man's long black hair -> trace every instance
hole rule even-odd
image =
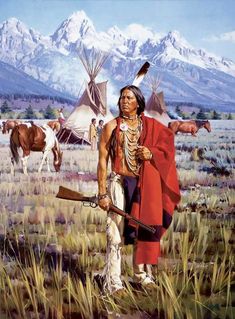
[[[120,90],[120,96],[118,101],[119,111],[120,109],[120,102],[121,96],[124,90],[128,90],[132,91],[135,96],[137,100],[138,105],[139,107],[137,109],[137,115],[140,115],[145,109],[145,99],[140,89],[137,87],[133,85],[128,85],[124,87]]]
[[[128,90],[132,91],[136,98],[139,107],[137,109],[137,115],[139,115],[144,111],[145,107],[145,99],[140,89],[137,87],[133,85],[127,85],[120,90],[120,96],[118,102],[119,110],[120,112],[120,102],[121,96],[124,90],[128,89]],[[117,143],[116,138],[116,129],[118,128],[115,128],[112,133],[110,140],[110,150],[109,150],[112,160],[114,160],[115,156],[115,152]]]

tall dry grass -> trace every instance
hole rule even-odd
[[[192,159],[192,151],[195,147],[202,148],[206,146],[210,154],[217,156],[222,147],[220,158],[231,169],[228,158],[234,158],[234,145],[231,138],[233,130],[218,126],[212,135],[201,131],[197,138],[178,135],[176,139],[178,171],[182,190],[182,200],[177,209],[172,224],[162,239],[162,256],[155,272],[156,288],[152,290],[138,290],[130,284],[130,277],[133,273],[131,264],[132,246],[123,247],[123,277],[126,287],[125,297],[103,295],[93,279],[94,274],[102,272],[106,247],[105,225],[106,213],[97,208],[84,207],[80,203],[61,200],[54,198],[60,184],[90,195],[97,192],[97,183],[95,179],[97,162],[97,154],[81,147],[63,146],[64,158],[60,173],[48,172],[37,173],[41,155],[34,152],[29,160],[29,176],[24,176],[19,166],[14,176],[10,175],[9,158],[7,146],[2,144],[0,148],[2,156],[0,164],[0,237],[1,241],[0,272],[0,314],[4,313],[7,318],[69,318],[73,315],[84,318],[104,318],[131,314],[137,318],[141,316],[172,319],[181,318],[232,318],[235,295],[232,289],[234,285],[234,220],[231,215],[234,204],[234,174],[228,177],[214,175],[203,169],[209,165],[205,160]],[[22,243],[26,243],[28,248],[27,258],[24,259],[14,256],[4,240],[6,236],[14,239],[16,243],[13,249],[21,251]],[[70,256],[73,264],[78,266],[77,272],[64,270],[63,256]],[[54,264],[47,262],[51,250],[58,258]]]

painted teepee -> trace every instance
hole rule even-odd
[[[168,124],[171,120],[167,113],[167,110],[164,99],[164,95],[163,91],[157,93],[157,89],[161,81],[160,79],[153,76],[149,76],[148,78],[148,82],[150,87],[152,91],[151,95],[146,104],[145,113],[149,116],[154,118],[166,126],[168,126]]]
[[[98,122],[101,118],[105,123],[114,118],[107,106],[107,81],[99,83],[96,83],[95,80],[107,58],[107,55],[104,54],[93,49],[88,52],[87,50],[83,49],[79,55],[79,57],[89,77],[89,81],[85,85],[85,89],[77,105],[72,112],[68,117],[63,125],[63,129],[59,132],[58,137],[60,142],[75,144],[74,143],[89,143],[88,138],[88,134],[89,126],[91,122],[92,118],[96,118]]]

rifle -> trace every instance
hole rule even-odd
[[[85,206],[89,206],[93,208],[97,207],[98,205],[98,201],[97,196],[90,196],[92,197],[84,196],[83,194],[70,189],[62,186],[59,186],[59,190],[56,196],[58,198],[68,200],[79,201],[83,202],[84,207]],[[127,219],[128,220],[132,221],[141,227],[145,229],[154,234],[156,231],[154,228],[143,223],[138,219],[123,211],[111,203],[109,207],[109,211],[111,211]],[[88,205],[84,204],[88,202]]]

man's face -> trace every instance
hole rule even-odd
[[[138,105],[137,100],[134,94],[131,90],[126,89],[126,90],[123,91],[121,96],[120,99],[120,109],[122,113],[122,114],[127,115],[135,115],[137,112],[137,107]]]

